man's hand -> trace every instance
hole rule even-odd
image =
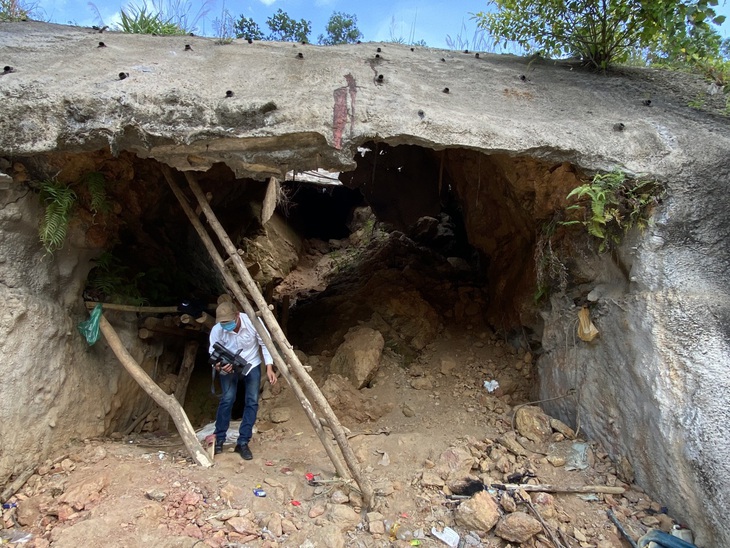
[[[277,380],[278,380],[276,375],[274,371],[273,370],[273,364],[266,364],[266,371],[269,382],[273,385],[276,384]]]
[[[228,374],[232,373],[233,371],[233,366],[230,364],[226,364],[225,366],[221,366],[221,362],[219,362],[215,364],[215,368],[218,372],[222,372]]]

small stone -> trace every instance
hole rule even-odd
[[[555,455],[548,455],[546,458],[549,463],[555,467],[561,467],[565,465],[566,463],[566,458],[561,456]]]
[[[288,407],[278,407],[270,410],[270,418],[271,422],[276,423],[281,423],[289,421],[291,418],[291,409]]]
[[[156,489],[152,489],[145,492],[145,496],[149,499],[154,501],[161,502],[167,497],[166,493],[160,490]]]
[[[517,509],[516,503],[513,497],[506,492],[501,498],[500,503],[505,512],[512,513],[516,511]]]
[[[541,523],[531,516],[521,512],[516,512],[506,516],[499,521],[495,530],[496,535],[510,542],[524,543],[533,536],[543,531]]]
[[[281,522],[281,526],[283,534],[290,534],[295,533],[298,529],[293,521],[285,518],[282,518]]]
[[[648,527],[652,528],[657,526],[660,524],[660,520],[657,517],[653,516],[646,516],[640,520],[642,524],[643,524]]]
[[[419,377],[411,379],[410,384],[411,387],[416,390],[429,390],[433,388],[433,381],[428,377]]]
[[[580,529],[574,527],[573,532],[573,536],[580,542],[587,542],[588,540],[586,536]]]
[[[282,518],[280,514],[275,512],[271,514],[267,523],[267,527],[276,538],[281,537],[283,533],[282,524]]]
[[[425,487],[444,487],[445,483],[442,477],[431,470],[427,470],[423,472],[421,480],[421,485]]]
[[[413,417],[415,416],[415,412],[407,403],[403,403],[401,408],[403,415],[409,418]]]
[[[342,490],[336,489],[331,495],[331,501],[336,504],[344,504],[349,502],[349,498],[347,494],[345,494]]]
[[[325,506],[321,504],[316,504],[309,510],[308,514],[309,518],[313,519],[323,515],[325,512]]]
[[[575,439],[575,434],[574,430],[560,420],[554,418],[550,418],[549,423],[551,428],[556,431],[564,435],[567,439]]]

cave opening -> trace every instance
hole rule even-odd
[[[443,328],[487,329],[523,352],[540,353],[541,321],[533,297],[535,290],[535,247],[541,229],[581,177],[573,165],[464,149],[434,149],[416,145],[370,141],[357,148],[355,168],[324,184],[305,180],[296,173],[276,186],[277,207],[271,218],[262,218],[265,198],[272,190],[268,181],[239,177],[222,162],[196,176],[221,224],[244,254],[247,267],[276,311],[293,346],[326,362],[351,328],[365,323],[382,331],[388,347],[403,356],[408,365]],[[112,214],[87,222],[86,239],[110,256],[91,270],[85,291],[86,299],[158,305],[191,305],[199,315],[205,307],[211,315],[217,296],[225,291],[221,279],[154,162],[124,152],[116,157],[100,153],[75,159],[67,157],[63,177],[78,180],[88,171],[100,172],[107,181]],[[156,318],[183,330],[183,339],[162,330],[149,334],[150,340],[163,342],[170,375],[177,374],[186,338],[196,338],[200,344],[184,404],[195,426],[213,419],[217,400],[211,396],[205,327],[192,334],[179,321],[179,310],[175,320]],[[142,329],[156,322],[140,317]]]

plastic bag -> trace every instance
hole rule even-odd
[[[582,307],[578,314],[579,320],[578,335],[581,340],[588,342],[592,341],[599,333],[599,332],[591,320],[589,311],[587,307]]]
[[[91,312],[89,319],[79,323],[77,327],[80,333],[86,338],[87,342],[90,346],[96,343],[99,337],[100,327],[100,321],[102,313],[102,304],[99,302]]]

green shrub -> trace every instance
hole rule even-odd
[[[162,12],[153,12],[145,5],[141,6],[129,5],[125,10],[121,10],[119,28],[122,32],[139,34],[180,35],[186,34],[185,30],[172,21],[172,18],[163,18]]]

